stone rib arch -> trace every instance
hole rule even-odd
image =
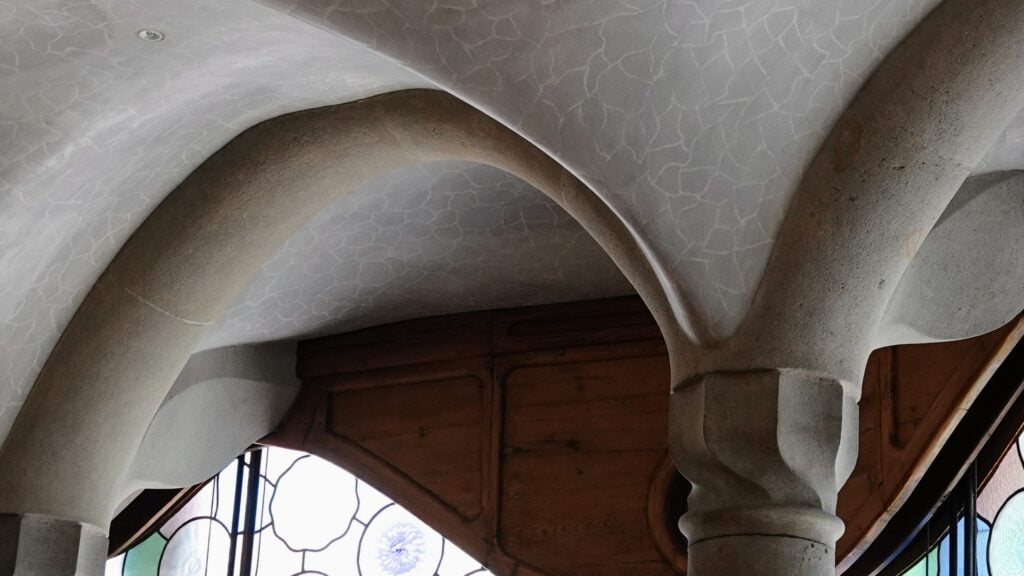
[[[881,64],[847,108],[805,172],[788,210],[750,309],[732,338],[702,355],[692,373],[780,366],[831,375],[845,382],[857,396],[868,354],[877,347],[907,342],[880,329],[897,287],[949,203],[1024,103],[1021,94],[1024,78],[1019,39],[1024,22],[1024,4],[1010,0],[961,1],[945,0]]]
[[[971,177],[960,189],[949,204],[902,276],[879,328],[878,340],[882,343],[922,343],[971,337],[991,331],[1005,324],[1021,312],[1024,295],[1024,171],[1010,171]]]
[[[551,158],[490,118],[444,92],[410,91],[389,94],[354,103],[301,112],[267,121],[241,134],[200,166],[154,212],[130,238],[84,300],[44,366],[0,454],[0,511],[51,514],[105,528],[126,470],[154,413],[206,328],[272,251],[330,200],[378,174],[404,164],[456,158],[491,165],[518,176],[552,198],[583,225],[623,271],[659,319],[671,319],[669,308],[647,261],[614,216],[590,191]],[[670,345],[682,337],[673,323],[665,321],[662,326]]]

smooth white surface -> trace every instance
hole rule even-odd
[[[401,320],[477,310],[590,299],[633,293],[632,287],[600,247],[568,214],[529,184],[496,168],[466,162],[444,161],[411,166],[383,176],[331,204],[289,240],[265,265],[207,334],[201,347],[211,348],[247,342],[331,334]]]
[[[115,1],[30,0],[0,3],[0,439],[4,436],[48,353],[90,287],[134,229],[187,174],[232,137],[261,120],[292,111],[357,99],[371,94],[430,84],[394,63],[339,36],[320,31],[266,7],[245,0],[164,2],[157,0]],[[135,33],[142,28],[157,28],[168,36],[157,44],[140,40]]]

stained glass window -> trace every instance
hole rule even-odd
[[[1024,432],[1017,439],[1015,446],[1005,454],[977,496],[976,572],[977,576],[1024,576]],[[960,517],[955,536],[949,532],[929,552],[910,568],[904,572],[902,576],[950,576],[954,574],[971,574],[966,564],[969,560],[964,553],[950,555],[950,547],[965,542],[965,519]]]
[[[316,456],[279,448],[265,448],[238,460],[219,474],[154,533],[120,556],[108,560],[105,576],[352,576],[450,576],[491,575],[482,565],[396,503],[362,480]]]

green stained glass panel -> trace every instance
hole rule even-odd
[[[167,541],[158,531],[133,548],[127,553],[124,564],[123,576],[157,576],[159,562]]]
[[[936,576],[939,568],[939,550],[937,546],[931,550],[928,555],[924,557],[916,564],[908,570],[901,576]]]

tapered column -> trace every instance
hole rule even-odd
[[[688,500],[688,511],[678,523],[689,541],[688,562],[690,576],[820,576],[835,574],[835,544],[845,528],[835,513],[838,491],[851,472],[856,458],[857,416],[856,399],[841,382],[800,371],[782,370],[711,373],[694,378],[671,395],[670,440],[674,462],[694,486]]]
[[[107,538],[104,532],[98,528],[78,522],[39,515],[0,514],[0,576],[101,576],[104,572],[107,544]]]

